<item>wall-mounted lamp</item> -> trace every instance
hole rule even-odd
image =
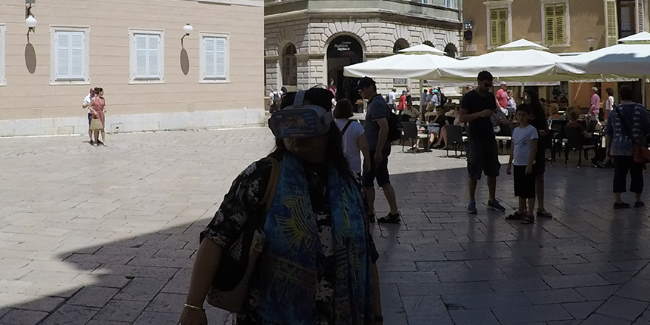
[[[37,26],[38,22],[37,20],[31,12],[32,6],[33,1],[27,1],[27,4],[25,14],[25,23],[28,28],[28,34],[27,32],[28,36],[30,32],[35,32],[35,27]]]
[[[188,23],[183,28],[183,29],[185,33],[181,38],[181,44],[183,44],[183,41],[185,37],[190,36],[190,34],[193,30],[193,26]]]
[[[585,39],[586,44],[587,43],[589,50],[589,51],[593,51],[594,49],[594,45],[596,41],[597,40],[593,37],[589,37]]]

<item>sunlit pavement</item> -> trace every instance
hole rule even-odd
[[[235,176],[249,164],[272,150],[274,144],[267,129],[255,128],[238,130],[171,132],[109,135],[106,147],[91,147],[85,137],[18,138],[0,140],[0,324],[175,324],[182,309],[200,229],[210,220]],[[645,209],[613,210],[611,195],[612,169],[576,168],[575,163],[550,165],[547,175],[546,208],[556,216],[553,220],[539,220],[534,226],[504,221],[504,214],[486,210],[487,187],[481,183],[478,216],[466,215],[465,159],[447,158],[444,150],[418,154],[402,153],[400,146],[394,146],[390,166],[403,217],[402,225],[375,227],[375,240],[381,255],[380,264],[385,324],[649,324],[650,270],[646,266],[650,259],[650,220]],[[498,198],[510,208],[515,206],[511,176],[499,177]],[[224,314],[209,307],[210,324],[223,324]],[[386,203],[378,192],[378,214],[386,213]]]

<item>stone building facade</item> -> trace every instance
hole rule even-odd
[[[87,116],[81,105],[90,87],[104,87],[108,112],[106,122],[107,132],[118,132],[230,127],[244,125],[260,125],[265,122],[263,93],[263,20],[264,4],[262,0],[171,0],[137,1],[106,0],[102,1],[48,0],[35,1],[30,11],[37,20],[36,30],[26,35],[26,0],[2,0],[0,4],[0,136],[85,134],[88,128]],[[194,30],[182,40],[185,24],[190,24]]]
[[[332,83],[341,91],[340,96],[347,97],[352,91],[350,78],[344,78],[342,72],[344,66],[390,55],[401,49],[423,43],[445,51],[454,57],[460,47],[461,13],[457,1],[441,0],[421,1],[392,0],[370,1],[290,1],[266,1],[265,6],[265,83],[268,92],[284,87],[291,88],[304,89],[319,85],[328,85]],[[409,80],[397,78],[393,80],[380,80],[382,90],[393,86],[402,87],[409,83]]]

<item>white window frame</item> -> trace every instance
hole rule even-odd
[[[567,47],[571,46],[571,34],[570,15],[569,10],[570,12],[569,0],[541,0],[541,15],[542,35],[541,33],[542,40],[542,44],[550,48]],[[545,9],[546,5],[551,4],[558,4],[556,3],[565,4],[565,43],[556,45],[546,44],[546,36]]]
[[[502,0],[498,1],[486,1],[482,3],[486,6],[486,30],[487,36],[486,42],[488,50],[497,47],[491,44],[491,40],[490,11],[493,9],[504,9],[504,8],[508,10],[508,16],[507,20],[508,26],[508,42],[512,42],[512,4],[513,0]]]
[[[230,83],[230,51],[231,47],[230,42],[230,33],[221,33],[201,32],[199,38],[200,64],[200,76],[199,83]],[[225,76],[223,79],[219,78],[209,78],[206,75],[205,66],[205,53],[203,49],[204,45],[203,39],[207,37],[223,38],[226,40],[225,51]]]
[[[129,29],[129,84],[165,83],[165,35],[164,30],[146,29]],[[160,46],[159,71],[159,76],[155,77],[145,76],[137,76],[137,60],[135,42],[135,35],[137,34],[159,35],[160,39],[159,48]]]
[[[0,24],[0,86],[2,86],[6,85],[6,25],[4,24]]]
[[[83,85],[90,84],[89,69],[90,71],[90,26],[50,26],[50,85]],[[80,32],[84,33],[84,51],[83,55],[84,61],[82,68],[83,70],[81,79],[75,79],[57,78],[56,71],[56,64],[57,60],[56,49],[56,32]]]

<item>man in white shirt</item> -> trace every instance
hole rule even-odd
[[[88,134],[90,139],[89,143],[92,145],[93,143],[92,132],[90,128],[90,124],[92,119],[92,100],[95,94],[93,88],[90,88],[89,93],[89,94],[85,96],[82,103],[82,107],[87,111],[88,123],[89,127],[88,130]]]
[[[393,111],[395,111],[396,92],[396,89],[393,88],[388,94],[388,104],[389,108]]]

